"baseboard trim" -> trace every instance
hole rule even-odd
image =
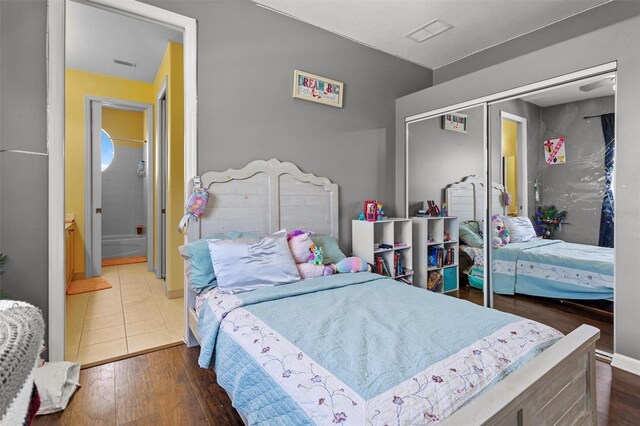
[[[72,279],[73,281],[77,280],[81,280],[85,279],[85,273],[83,272],[78,272],[73,274]]]
[[[184,289],[176,289],[172,290],[167,290],[166,293],[168,299],[172,299],[179,298],[184,296]]]
[[[618,353],[614,353],[612,360],[611,365],[612,366],[639,376],[640,376],[640,360],[625,356]]]

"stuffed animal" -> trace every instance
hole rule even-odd
[[[510,239],[509,232],[504,223],[501,217],[497,215],[492,215],[492,248],[498,248],[509,243]]]
[[[350,273],[370,271],[370,266],[363,260],[357,257],[347,257],[334,265],[336,273]]]
[[[321,247],[317,247],[312,243],[309,249],[310,253],[308,262],[314,265],[323,265],[323,252]]]
[[[288,242],[290,250],[295,261],[299,273],[303,279],[314,278],[333,274],[334,270],[331,266],[326,266],[322,264],[323,258],[321,248],[315,246],[310,238],[308,233],[303,232],[291,237]],[[312,245],[314,248],[312,251]]]

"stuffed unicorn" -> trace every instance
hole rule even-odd
[[[509,232],[504,223],[502,219],[499,215],[492,215],[492,247],[497,249],[498,248],[509,243],[510,239]]]

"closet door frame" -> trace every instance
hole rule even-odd
[[[495,104],[509,100],[519,98],[523,96],[555,89],[582,79],[617,71],[617,60],[608,63],[548,79],[536,82],[493,94],[405,117],[405,217],[409,218],[409,124],[438,117],[444,114],[480,106],[484,109],[483,131],[484,149],[484,173],[483,180],[487,189],[487,182],[491,182],[491,176],[492,166],[490,157],[488,111],[489,106]],[[491,215],[491,191],[485,191],[484,234],[484,247],[485,265],[492,265],[492,252],[489,248],[490,223],[485,219]],[[484,306],[493,308],[493,294],[491,286],[492,271],[490,267],[485,275],[483,292]]]

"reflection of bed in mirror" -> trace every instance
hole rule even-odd
[[[492,251],[493,268],[492,287],[495,293],[506,295],[523,294],[533,296],[553,298],[590,300],[613,299],[614,287],[614,249],[582,244],[569,243],[561,240],[534,239],[524,242],[513,242]],[[475,176],[469,176],[461,181],[450,185],[446,189],[446,198],[449,214],[458,217],[461,224],[467,221],[480,223],[483,219],[485,194],[483,181]],[[479,247],[473,247],[462,244],[461,248],[473,261],[473,276],[469,277],[472,285],[479,281],[473,278],[482,274],[484,270],[484,250]],[[504,189],[502,185],[493,182],[491,196],[493,213],[504,215],[505,209],[501,202]]]

